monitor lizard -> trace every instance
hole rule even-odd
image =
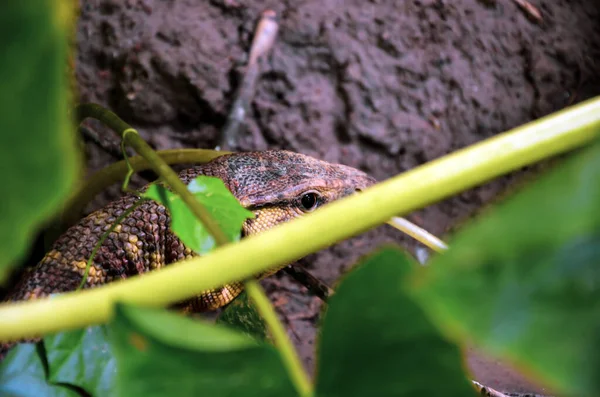
[[[363,189],[375,183],[375,179],[363,172],[348,166],[330,163],[305,155],[283,150],[232,153],[218,157],[207,163],[179,172],[179,178],[187,184],[200,175],[220,178],[242,206],[254,213],[255,217],[245,221],[242,228],[242,236],[259,233]],[[103,243],[93,260],[84,288],[92,288],[116,280],[154,270],[186,258],[197,256],[170,229],[170,216],[165,207],[153,201],[145,201],[119,224]],[[75,290],[81,283],[89,256],[101,237],[124,211],[140,199],[137,193],[129,193],[104,207],[87,215],[58,238],[40,262],[24,274],[5,299],[9,302],[41,298],[53,294]],[[217,309],[232,301],[243,289],[241,281],[202,293],[181,305],[188,312],[199,312]],[[273,274],[285,266],[284,265],[255,276],[260,279]],[[9,345],[0,346],[0,356]]]

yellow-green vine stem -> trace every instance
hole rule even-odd
[[[128,171],[128,166],[126,160],[121,160],[101,169],[89,177],[87,181],[72,195],[64,206],[65,209],[62,216],[62,223],[67,226],[74,224],[79,218],[85,206],[98,194],[103,191],[109,186],[121,181]],[[170,150],[155,151],[166,164],[180,164],[205,163],[217,157],[230,153],[225,151],[219,151],[204,149],[168,149]],[[146,170],[151,168],[149,162],[141,156],[134,156],[129,158],[129,162],[135,172]]]
[[[103,122],[121,135],[122,139],[121,147],[124,153],[127,172],[123,186],[124,190],[134,170],[125,150],[126,144],[134,148],[141,156],[145,158],[158,175],[180,196],[187,206],[215,239],[218,246],[226,245],[229,240],[212,217],[199,201],[189,192],[186,185],[181,181],[177,175],[139,135],[139,134],[116,115],[108,110],[96,104],[84,104],[77,107],[77,114],[80,121],[87,117],[93,117]],[[290,371],[292,379],[301,381],[296,385],[301,393],[307,386],[302,380],[308,380],[304,370],[300,367],[301,374],[299,379],[297,364],[299,359],[294,349],[289,350],[291,343],[284,333],[278,331],[283,328],[276,316],[267,316],[264,320],[278,342],[284,362]],[[273,309],[262,289],[252,288],[252,281],[247,282],[253,291],[253,299],[261,302],[261,312],[269,314]],[[88,269],[90,264],[91,258],[88,262]],[[311,386],[308,382],[309,391]]]
[[[70,293],[48,299],[7,304],[0,307],[0,340],[12,340],[105,322],[112,316],[114,303],[119,301],[148,306],[163,307],[189,298],[203,291],[247,278],[280,264],[289,263],[332,244],[387,222],[393,216],[400,216],[519,168],[581,146],[600,136],[600,98],[595,98],[456,152],[373,186],[360,193],[329,204],[310,214],[275,227],[263,233],[250,236],[235,244],[229,244],[218,248],[205,257],[189,259],[153,272],[93,289]],[[298,244],[298,237],[302,235],[302,244]]]
[[[257,280],[251,279],[244,283],[245,289],[249,297],[255,304],[258,311],[269,327],[270,332],[276,346],[281,355],[293,382],[300,393],[301,396],[308,396],[312,395],[312,385],[292,344],[274,309],[264,291]]]
[[[135,129],[134,129],[112,112],[96,104],[82,104],[76,107],[77,120],[80,122],[89,117],[94,118],[101,121],[113,130],[119,134],[125,143],[130,146],[139,154],[146,159],[153,169],[182,199],[196,217],[201,221],[203,225],[213,237],[218,245],[227,244],[229,241],[210,214],[188,190],[185,184],[181,181],[177,175],[143,139],[139,135]]]
[[[131,129],[127,130],[123,133],[123,138],[120,145],[121,150],[125,163],[126,163],[127,171],[122,184],[122,191],[127,192],[130,180],[133,175],[135,171],[130,162],[129,157],[126,150],[126,142],[125,140],[126,132],[131,131],[137,133],[135,130]]]

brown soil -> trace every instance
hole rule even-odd
[[[273,8],[281,17],[281,31],[271,56],[263,63],[252,114],[240,146],[245,149],[285,148],[363,169],[382,180],[458,149],[600,93],[600,9],[597,1],[531,0],[543,14],[543,24],[534,24],[512,0],[317,1],[165,0],[90,0],[83,2],[78,32],[77,76],[83,101],[94,101],[109,107],[135,126],[151,144],[160,149],[183,147],[214,148],[245,63],[255,24],[264,8]],[[284,318],[308,368],[314,366],[314,342],[320,302],[285,276],[276,276],[264,282]],[[382,227],[307,258],[310,270],[318,277],[332,285],[359,257],[385,242],[401,242],[411,250],[415,244],[389,228]],[[410,215],[411,220],[441,235],[448,227],[488,201],[513,181],[506,177]],[[494,388],[516,392],[534,391],[532,385],[494,361],[471,354],[468,362],[477,380]],[[87,144],[90,172],[115,160],[92,143]],[[92,204],[96,207],[119,194],[117,186]]]

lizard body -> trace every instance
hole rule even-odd
[[[235,153],[221,156],[205,164],[182,171],[178,176],[186,184],[199,175],[218,177],[244,207],[254,212],[256,218],[245,220],[242,236],[258,233],[311,211],[327,203],[352,194],[373,184],[375,180],[363,172],[347,166],[329,163],[304,155],[281,150]],[[120,223],[104,242],[95,256],[84,288],[92,288],[106,283],[157,269],[174,262],[197,255],[180,241],[170,229],[170,217],[165,207],[153,201],[145,201]],[[94,247],[102,236],[122,213],[140,199],[135,193],[127,195],[90,214],[66,231],[53,245],[51,249],[35,267],[26,272],[7,298],[8,302],[35,299],[53,294],[75,290],[82,280],[88,259]],[[225,305],[235,298],[242,290],[242,283],[232,283],[216,289],[204,292],[184,305],[186,311],[201,311],[212,310]],[[256,276],[260,278],[273,274],[284,266],[281,266]],[[4,349],[0,344],[0,358]]]

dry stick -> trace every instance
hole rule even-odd
[[[392,217],[387,223],[391,226],[399,230],[437,252],[444,252],[448,247],[444,242],[426,230],[409,221],[405,218],[399,217]]]
[[[256,89],[256,83],[259,75],[258,60],[269,52],[275,40],[278,30],[278,24],[276,14],[273,10],[267,10],[262,13],[262,17],[257,26],[250,51],[248,64],[228,117],[218,148],[228,150],[236,150],[238,138],[242,130],[245,117],[250,110],[250,105]]]
[[[217,149],[235,150],[237,146],[237,141],[243,126],[245,116],[250,110],[250,104],[255,92],[259,73],[257,60],[268,52],[272,46],[278,30],[275,11],[268,10],[263,13],[256,30],[251,49],[246,72],[243,77],[242,82],[222,133],[221,141]],[[292,344],[285,332],[264,292],[256,280],[246,280],[244,284],[249,297],[254,301],[258,310],[267,323],[276,344],[284,359],[284,363],[287,367],[292,379],[302,396],[312,395],[312,387]]]
[[[541,13],[538,8],[532,5],[529,1],[525,0],[512,0],[517,4],[530,20],[537,23],[542,23],[543,19]]]
[[[219,149],[236,150],[238,139],[242,131],[245,118],[250,109],[250,105],[256,90],[256,85],[259,74],[258,60],[270,51],[275,41],[279,26],[278,25],[276,13],[271,10],[267,10],[262,13],[261,19],[257,25],[250,52],[248,65],[230,112],[222,134],[222,138]],[[325,301],[332,290],[297,264],[292,264],[283,270],[307,288],[314,294]]]
[[[256,90],[256,83],[259,75],[258,60],[270,51],[274,43],[278,30],[277,14],[271,10],[265,10],[258,24],[252,42],[247,68],[229,114],[227,122],[223,130],[219,149],[236,150],[238,139],[242,131],[245,118],[249,110],[252,99]],[[286,272],[320,298],[325,300],[332,290],[300,266],[293,264],[285,268]]]

